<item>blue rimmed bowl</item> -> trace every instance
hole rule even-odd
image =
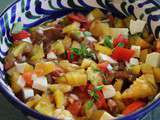
[[[17,0],[17,1],[13,3],[6,9],[3,12],[0,16],[0,92],[12,103],[24,113],[31,118],[33,118],[41,120],[57,120],[54,118],[48,117],[41,114],[29,108],[15,96],[11,89],[7,84],[7,79],[5,76],[5,71],[3,65],[3,60],[9,48],[12,44],[12,41],[10,41],[10,30],[15,22],[19,21],[23,21],[25,29],[32,27],[49,20],[55,19],[69,13],[73,11],[88,12],[94,8],[99,8],[104,10],[105,11],[109,11],[113,13],[113,15],[118,16],[116,17],[122,18],[126,16],[131,14],[135,16],[136,18],[140,18],[146,21],[147,21],[148,26],[149,30],[153,32],[155,38],[160,38],[160,4],[156,2],[153,0]],[[136,120],[140,119],[156,107],[160,105],[160,100],[158,96],[153,102],[149,104],[144,108],[136,112],[125,117],[121,117],[117,119],[119,120]]]

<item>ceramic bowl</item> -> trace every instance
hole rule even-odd
[[[12,44],[12,42],[10,38],[10,30],[15,22],[19,21],[23,22],[26,29],[44,22],[50,20],[55,19],[69,13],[73,11],[88,12],[94,8],[98,8],[102,9],[107,12],[108,11],[112,12],[116,17],[122,18],[128,15],[132,14],[137,18],[147,21],[147,24],[150,31],[152,31],[155,37],[158,38],[160,37],[160,4],[156,2],[153,0],[17,0],[4,10],[0,16],[0,91],[7,99],[24,113],[31,118],[42,120],[56,120],[56,118],[53,118],[45,116],[29,108],[15,96],[11,89],[7,84],[8,79],[6,78],[3,64],[3,60],[9,48]],[[157,97],[153,102],[149,104],[144,108],[125,117],[121,117],[117,119],[120,120],[135,120],[140,119],[144,116],[150,111],[154,109],[156,106],[160,105],[160,99]],[[139,91],[142,92],[144,91]]]

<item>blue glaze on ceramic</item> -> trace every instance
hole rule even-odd
[[[0,90],[7,99],[26,114],[40,120],[56,120],[56,119],[45,116],[37,112],[26,107],[26,105],[16,98],[13,93],[11,89],[6,83],[5,73],[3,65],[3,60],[12,42],[10,40],[10,30],[15,22],[20,21],[24,22],[24,26],[27,30],[27,28],[32,27],[49,20],[55,19],[69,13],[73,11],[88,12],[94,8],[100,8],[104,10],[105,11],[109,11],[113,12],[113,16],[114,15],[121,18],[126,17],[124,16],[132,14],[136,17],[140,19],[143,14],[144,16],[142,19],[147,21],[148,28],[152,31],[155,37],[158,38],[160,37],[160,4],[156,2],[153,0],[113,0],[109,2],[106,2],[109,0],[17,0],[17,1],[11,4],[0,16]],[[157,99],[152,102],[153,103],[148,105],[143,109],[138,111],[128,116],[119,118],[118,120],[137,120],[145,116],[149,111],[153,110],[156,106],[160,105],[160,100],[158,99]]]

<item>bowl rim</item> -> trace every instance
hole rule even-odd
[[[21,111],[22,111],[22,114],[26,114],[27,116],[29,115],[31,117],[41,120],[47,119],[48,120],[58,120],[57,118],[51,117],[41,114],[41,113],[26,106],[24,102],[23,102],[18,99],[17,99],[10,94],[1,82],[0,83],[0,91],[5,98],[13,105]],[[130,114],[129,115],[116,118],[116,120],[134,120],[138,118],[142,118],[147,114],[154,109],[159,105],[160,105],[160,99],[155,99],[157,100],[154,100],[146,106],[144,108],[140,109],[137,111]],[[0,18],[12,7],[17,3],[21,1],[22,0],[14,0],[16,1],[12,1],[5,9],[0,12]],[[152,0],[156,5],[160,5],[158,1]],[[2,80],[1,77],[0,80]],[[3,78],[6,79],[8,78]]]

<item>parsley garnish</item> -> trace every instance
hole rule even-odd
[[[112,37],[110,36],[105,36],[104,41],[104,46],[111,48],[113,48]]]
[[[86,46],[82,44],[80,48],[81,49],[76,48],[72,48],[72,51],[76,53],[78,55],[84,58],[92,58],[93,57],[92,52],[88,51],[86,47],[84,47]]]
[[[91,109],[94,103],[94,101],[93,100],[89,100],[86,105],[88,106],[86,106],[86,110],[87,110]]]

